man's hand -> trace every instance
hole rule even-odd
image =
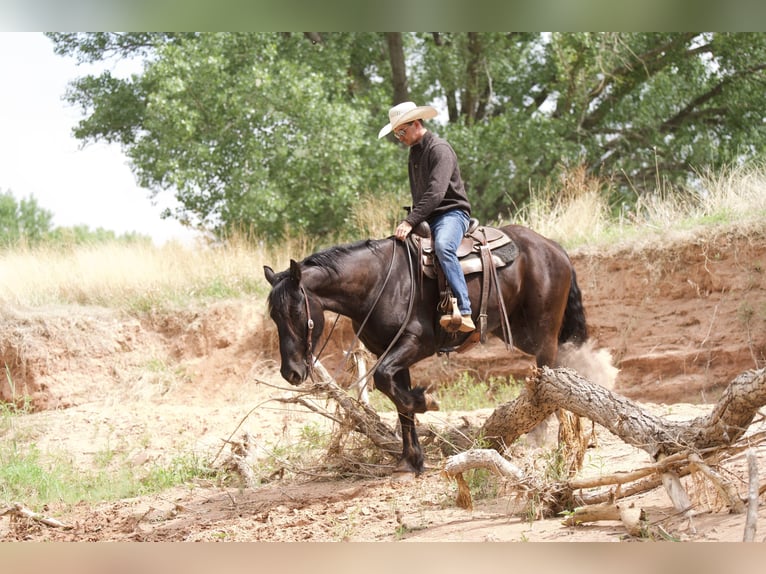
[[[400,240],[405,240],[412,230],[412,225],[406,221],[402,221],[397,227],[395,231],[395,237]]]

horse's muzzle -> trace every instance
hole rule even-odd
[[[283,378],[289,383],[296,386],[299,385],[306,380],[308,372],[305,368],[301,369],[291,366],[283,366],[280,371]]]

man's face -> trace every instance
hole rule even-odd
[[[393,131],[395,137],[405,145],[410,146],[417,142],[419,139],[419,125],[417,121],[406,123],[399,126]]]

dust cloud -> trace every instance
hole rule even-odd
[[[558,361],[561,366],[573,369],[583,377],[610,390],[614,389],[616,378],[620,370],[613,365],[613,357],[607,348],[594,349],[594,341],[587,341],[579,347],[572,343],[565,343],[560,347]]]

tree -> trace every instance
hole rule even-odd
[[[46,238],[51,229],[52,213],[40,207],[33,195],[28,198],[22,198],[18,202],[10,190],[0,194],[0,245],[11,246],[23,241],[30,245],[39,243]]]
[[[371,145],[365,131],[372,132],[368,106],[354,105],[377,91],[362,69],[369,64],[370,38],[363,36],[314,36],[309,44],[303,36],[271,34],[201,34],[172,36],[151,35],[151,59],[146,62],[144,74],[127,79],[116,79],[107,71],[96,77],[90,75],[74,82],[66,97],[82,107],[87,113],[74,132],[77,137],[86,140],[102,139],[120,143],[133,163],[139,183],[156,194],[166,190],[174,193],[180,205],[177,211],[164,214],[192,226],[201,227],[222,235],[235,228],[275,239],[289,233],[307,233],[330,238],[348,230],[351,208],[363,192],[381,192],[377,167],[391,150]],[[104,57],[111,45],[147,47],[145,34],[132,42],[123,34],[95,49],[90,35],[52,34],[59,53]]]
[[[624,199],[655,190],[658,184],[687,184],[697,168],[718,169],[735,162],[764,155],[766,131],[762,118],[766,100],[763,88],[766,59],[766,34],[679,33],[556,33],[552,34],[437,34],[420,36],[425,53],[423,82],[435,87],[430,96],[447,100],[451,122],[445,129],[462,158],[461,166],[480,213],[487,218],[505,215],[512,206],[523,205],[532,189],[555,185],[563,172],[584,165],[590,173],[612,182]]]
[[[476,215],[485,220],[503,220],[529,199],[531,190],[557,187],[566,171],[584,166],[592,176],[604,178],[624,203],[658,188],[679,189],[694,179],[695,170],[714,169],[761,156],[766,148],[765,94],[766,33],[392,33],[50,34],[56,53],[92,63],[115,57],[142,57],[145,71],[130,78],[115,78],[107,71],[73,81],[66,97],[86,113],[74,133],[85,141],[101,139],[119,143],[131,160],[138,179],[153,194],[174,193],[181,207],[166,216],[222,234],[233,228],[245,228],[267,238],[302,233],[327,239],[354,232],[350,211],[366,195],[408,198],[403,148],[391,138],[381,143],[375,138],[390,106],[404,98],[445,108],[447,120],[430,126],[449,139],[457,151]]]

